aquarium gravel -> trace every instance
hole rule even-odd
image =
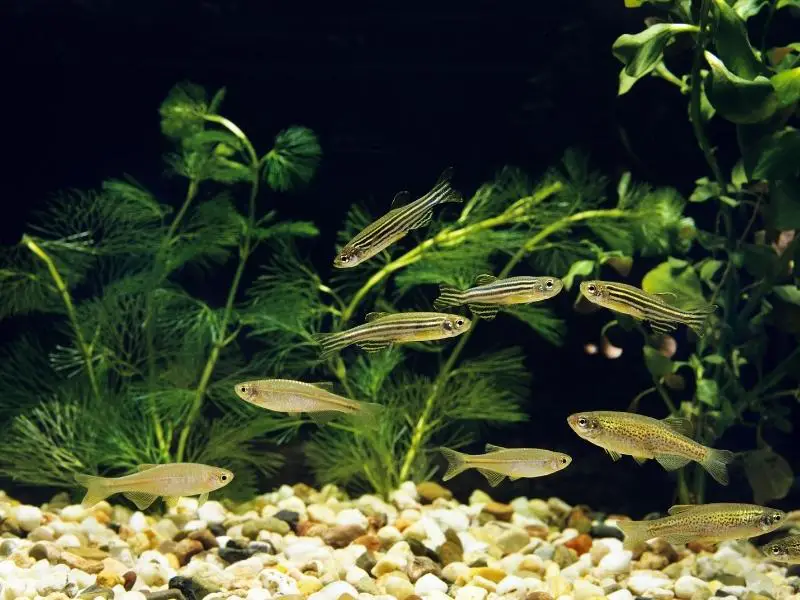
[[[558,498],[540,499],[517,498],[507,505],[476,489],[465,504],[456,501],[449,490],[434,482],[405,482],[384,501],[373,495],[350,498],[332,484],[318,491],[304,484],[286,485],[239,505],[211,500],[200,506],[195,498],[183,498],[164,514],[146,514],[103,501],[90,508],[70,503],[68,495],[60,494],[42,507],[23,505],[4,494],[0,498],[3,540],[0,544],[0,598],[91,599],[219,599],[268,600],[272,598],[324,600],[369,599],[546,600],[631,600],[635,598],[706,600],[712,596],[733,600],[780,600],[799,597],[800,577],[787,575],[787,568],[769,563],[749,541],[677,548],[657,539],[632,551],[622,549],[621,533],[614,523],[626,516],[598,514],[583,506],[572,506]]]

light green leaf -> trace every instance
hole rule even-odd
[[[716,381],[709,379],[702,379],[697,383],[696,394],[697,400],[704,404],[715,408],[719,406],[720,404],[719,390]]]
[[[685,32],[694,32],[699,29],[695,26],[686,24],[658,23],[637,34],[624,34],[615,41],[611,49],[616,57],[625,65],[624,74],[636,80],[651,72],[662,60],[664,48],[670,43],[675,35]],[[624,93],[629,90],[633,83],[624,81],[621,76],[620,93]]]
[[[737,161],[732,169],[731,176],[731,181],[734,186],[738,189],[740,189],[748,182],[748,178],[744,168],[744,164],[741,159]]]
[[[644,346],[643,350],[645,365],[655,380],[659,380],[665,376],[673,372],[674,368],[674,364],[669,358],[665,356],[658,350],[650,346]]]
[[[746,20],[755,15],[765,6],[769,3],[770,0],[736,0],[733,6],[734,9],[740,18]]]
[[[776,5],[776,9],[789,8],[793,7],[800,9],[800,0],[778,0]]]
[[[787,495],[793,483],[794,476],[791,466],[784,458],[769,448],[764,448],[743,453],[743,466],[754,495],[754,501],[760,505],[772,500],[782,499]]]
[[[726,68],[722,61],[711,53],[706,51],[705,56],[711,67],[711,77],[706,78],[706,92],[711,103],[721,116],[735,123],[744,124],[756,123],[765,120],[774,114],[779,106],[779,101],[772,84],[768,78],[759,75],[752,81],[739,77]]]
[[[770,201],[767,212],[770,222],[776,229],[784,231],[800,228],[800,179],[796,178],[773,181],[770,185]]]
[[[790,127],[786,128],[762,140],[759,145],[759,149],[752,175],[752,179],[784,179],[800,172],[800,131]]]
[[[775,89],[775,92],[779,100],[781,107],[786,107],[800,101],[800,67],[795,68],[780,72],[770,78],[770,80]]]
[[[670,257],[667,261],[660,264],[646,274],[642,282],[642,289],[650,293],[673,294],[679,299],[684,299],[688,302],[699,303],[705,302],[700,279],[694,268],[686,261]]]
[[[719,57],[729,70],[735,74],[748,80],[752,80],[758,75],[762,75],[767,72],[756,56],[750,44],[744,22],[733,8],[724,0],[714,0],[714,22],[715,26],[714,43]]]
[[[561,278],[565,288],[569,290],[572,286],[576,277],[588,275],[592,273],[595,267],[595,261],[589,260],[578,260],[573,263],[566,275]]]
[[[712,282],[714,277],[724,264],[722,260],[709,259],[702,263],[699,271],[699,275],[702,280],[708,282]]]
[[[321,157],[322,152],[315,134],[308,128],[297,126],[293,126],[279,133],[276,137],[274,147],[264,158],[264,176],[271,188],[278,190],[285,191],[310,181],[314,174]]]
[[[784,285],[782,286],[776,286],[771,290],[776,296],[785,302],[800,306],[800,290],[797,286],[791,285]]]
[[[723,356],[716,354],[711,354],[703,357],[702,359],[705,363],[713,365],[724,365],[726,361]]]
[[[722,191],[719,185],[716,181],[712,181],[707,177],[703,177],[695,181],[696,186],[689,198],[689,202],[704,202],[710,199],[721,195]]]

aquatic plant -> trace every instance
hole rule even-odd
[[[693,417],[698,439],[711,444],[733,425],[752,427],[756,449],[741,457],[757,503],[786,496],[793,479],[791,465],[771,449],[767,440],[777,432],[792,433],[789,404],[799,398],[800,349],[797,344],[800,297],[797,255],[800,224],[800,132],[789,124],[796,117],[800,95],[800,43],[783,41],[769,48],[769,27],[787,14],[792,2],[703,0],[692,4],[687,0],[636,2],[657,6],[661,18],[639,33],[621,35],[614,44],[613,53],[624,65],[620,74],[619,95],[625,94],[645,75],[660,78],[688,98],[688,116],[710,175],[698,179],[689,203],[707,205],[695,211],[699,225],[695,245],[669,257],[643,277],[644,290],[677,295],[678,302],[716,302],[721,308],[709,333],[681,360],[673,360],[674,342],[645,343],[643,357],[654,383],[633,400],[634,408],[649,394],[659,394],[669,411]],[[740,157],[729,165],[722,164],[706,129],[713,118],[735,128]],[[679,476],[679,495],[683,503],[703,501],[705,476],[701,468],[691,467],[695,471]],[[690,71],[682,75],[673,73],[666,63],[678,57],[665,58],[671,44],[679,38],[690,46]],[[759,14],[757,29],[747,26]],[[626,175],[619,187],[629,189]],[[591,273],[596,265],[586,265],[582,269]],[[629,255],[632,248],[615,245]]]
[[[209,99],[202,87],[187,84],[174,87],[160,108],[162,132],[176,144],[167,160],[171,173],[185,180],[185,194],[177,209],[132,179],[107,180],[98,191],[66,193],[53,200],[17,246],[5,250],[0,271],[0,318],[18,318],[31,331],[5,350],[0,372],[4,436],[0,443],[0,474],[32,485],[71,486],[76,473],[128,470],[139,464],[195,460],[235,469],[239,492],[252,490],[257,473],[273,473],[282,456],[263,447],[295,432],[299,422],[245,406],[231,400],[226,378],[253,373],[240,348],[242,280],[249,259],[262,244],[317,234],[313,223],[281,221],[274,210],[266,210],[262,190],[287,191],[310,180],[320,157],[320,146],[311,130],[293,126],[279,133],[270,151],[259,155],[244,131],[220,112],[224,88]],[[192,294],[190,274],[211,277],[211,270],[233,264],[233,273],[221,287],[227,288],[221,306]]]

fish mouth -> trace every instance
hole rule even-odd
[[[579,414],[572,414],[567,418],[567,422],[571,429],[572,429],[577,432],[578,432],[578,428],[577,421]]]

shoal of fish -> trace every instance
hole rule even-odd
[[[466,306],[475,318],[490,321],[506,306],[544,301],[558,295],[565,285],[554,276],[518,276],[501,278],[481,273],[467,290],[443,283],[433,305],[436,312],[367,313],[365,323],[346,330],[315,336],[323,360],[353,344],[368,352],[379,352],[397,344],[449,339],[469,331],[473,322],[466,316],[439,311]],[[727,467],[736,456],[730,451],[707,447],[692,439],[692,422],[675,416],[660,420],[633,413],[610,411],[592,411],[569,415],[566,423],[581,438],[605,450],[615,462],[624,454],[640,463],[652,459],[668,470],[678,469],[693,461],[699,463],[719,484],[728,485]],[[625,535],[624,547],[633,548],[652,538],[662,538],[675,545],[693,541],[715,542],[753,537],[781,528],[787,515],[779,510],[751,504],[717,503],[671,506],[666,517],[652,520],[616,522]],[[227,469],[195,463],[141,464],[135,473],[115,478],[80,474],[75,480],[88,489],[82,503],[89,506],[120,492],[143,511],[161,496],[170,507],[182,496],[199,495],[202,504],[211,492],[230,484],[235,475]],[[407,191],[396,194],[390,210],[353,237],[332,261],[335,268],[352,268],[379,254],[413,230],[429,225],[436,205],[462,201],[461,195],[451,187],[452,169],[446,170],[428,193],[411,202]],[[330,382],[305,382],[282,379],[265,379],[237,383],[233,392],[244,401],[264,409],[288,413],[305,413],[320,426],[336,416],[376,419],[382,406],[338,395]],[[623,283],[593,280],[580,283],[580,292],[588,302],[649,323],[654,334],[667,334],[683,324],[701,336],[714,304],[684,309],[669,304],[663,297]],[[449,465],[442,479],[446,481],[469,469],[476,469],[494,487],[507,477],[511,480],[547,476],[569,467],[573,458],[563,453],[538,448],[508,448],[486,443],[485,454],[471,455],[448,448],[439,449]],[[800,564],[800,536],[788,536],[763,546],[764,555],[778,561]]]

